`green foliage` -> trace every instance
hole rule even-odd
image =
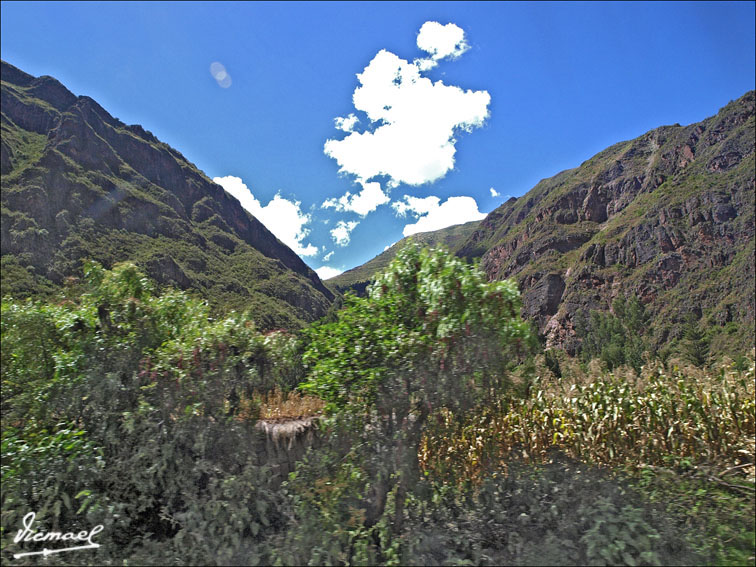
[[[310,347],[304,359],[309,369],[308,383],[303,387],[327,400],[331,412],[364,414],[375,408],[381,413],[393,408],[397,391],[407,407],[404,411],[430,411],[447,407],[463,409],[500,395],[506,384],[506,371],[529,347],[529,328],[519,317],[520,299],[515,284],[509,281],[489,283],[482,272],[439,250],[430,251],[409,246],[398,253],[396,258],[370,288],[368,298],[347,297],[336,322],[313,327],[310,333]],[[389,381],[397,381],[398,390],[387,390]]]
[[[403,564],[440,565],[457,564],[480,565],[687,565],[702,560],[690,551],[678,529],[667,517],[643,503],[625,481],[557,454],[551,454],[548,464],[540,466],[510,465],[508,473],[495,473],[485,479],[477,489],[464,491],[441,489],[431,503],[411,508],[412,530]]]
[[[580,354],[582,359],[586,362],[594,358],[598,358],[605,363],[610,371],[622,365],[632,366],[638,373],[644,362],[643,353],[651,349],[650,343],[645,337],[650,321],[650,317],[641,301],[635,296],[628,301],[623,297],[618,297],[613,304],[613,314],[593,311],[587,321],[583,317],[576,320],[576,333],[582,340]]]
[[[77,300],[52,304],[3,301],[2,314],[3,458],[2,526],[18,526],[23,515],[35,510],[39,524],[67,528],[104,524],[98,561],[131,556],[153,562],[264,562],[259,544],[268,533],[280,528],[277,493],[268,485],[269,474],[256,452],[260,441],[253,428],[256,417],[254,407],[242,407],[255,393],[275,388],[288,389],[298,378],[298,348],[292,339],[278,333],[266,336],[257,332],[249,316],[232,313],[224,319],[212,320],[207,304],[174,290],[158,296],[152,283],[131,264],[120,265],[110,272],[91,262],[86,267],[86,292]],[[12,533],[3,531],[3,554],[12,552]]]
[[[701,367],[707,362],[709,353],[709,340],[705,333],[700,327],[694,315],[691,312],[686,319],[683,329],[683,337],[680,346],[683,355],[688,362],[696,366]]]
[[[108,270],[89,262],[84,280],[55,302],[2,301],[2,562],[21,549],[11,541],[24,515],[33,510],[44,529],[84,531],[102,523],[99,549],[46,561],[110,564],[603,564],[739,563],[753,555],[753,534],[738,524],[752,509],[752,485],[714,472],[691,477],[701,463],[723,463],[745,471],[755,424],[752,362],[741,361],[720,373],[647,367],[641,376],[604,375],[575,380],[577,364],[564,357],[551,361],[563,378],[552,381],[534,377],[522,391],[507,387],[512,368],[531,348],[530,325],[518,320],[518,292],[507,282],[489,284],[478,270],[439,251],[407,250],[379,277],[368,298],[349,297],[331,321],[311,328],[303,340],[282,332],[259,334],[248,315],[235,313],[214,319],[207,304],[175,290],[162,293],[132,264]],[[321,422],[320,444],[305,455],[285,485],[273,484],[254,426],[258,415],[253,394],[290,391],[307,371],[307,388],[324,397],[331,415]],[[635,487],[593,467],[553,455],[553,446],[582,461],[629,468]],[[674,468],[677,489],[647,475],[642,464]],[[639,318],[631,310],[621,312],[631,328]],[[706,486],[707,478],[719,478],[714,491]],[[519,365],[527,379],[531,367]]]
[[[356,267],[328,280],[327,284],[331,287],[343,292],[352,291],[358,295],[365,296],[369,285],[373,282],[377,274],[385,270],[395,257],[399,250],[408,245],[432,248],[442,246],[453,252],[479,227],[479,221],[474,221],[429,232],[414,234],[399,241],[383,252],[363,265]]]
[[[556,378],[561,378],[562,373],[558,358],[555,353],[553,349],[549,349],[544,351],[544,355],[545,363],[547,367],[552,373]]]
[[[314,469],[302,466],[290,484],[298,498],[293,527],[276,546],[278,559],[283,564],[479,565],[684,565],[704,562],[704,555],[696,554],[686,538],[687,532],[678,526],[658,507],[649,506],[627,482],[597,468],[551,453],[548,464],[539,466],[510,463],[507,471],[499,470],[489,474],[478,486],[455,486],[421,480],[407,500],[404,521],[399,530],[385,516],[374,527],[366,527],[362,521],[364,511],[356,499],[344,497],[350,493],[350,484],[359,483],[359,471],[344,467],[326,483],[310,477],[308,484],[303,478]],[[389,505],[395,504],[396,488],[388,497]]]
[[[756,496],[753,490],[753,484],[739,482],[737,477],[729,476],[726,483],[711,476],[711,470],[704,474],[692,474],[697,470],[691,469],[682,474],[663,469],[645,469],[632,480],[632,484],[642,498],[663,509],[667,516],[675,519],[684,531],[690,547],[714,565],[745,565],[753,563],[756,550],[756,535],[753,522],[753,512],[756,505]]]

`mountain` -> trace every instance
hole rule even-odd
[[[217,308],[251,309],[261,328],[296,327],[323,316],[335,297],[306,264],[234,199],[180,154],[138,125],[128,126],[110,115],[90,97],[74,95],[49,75],[36,78],[2,61],[1,215],[2,294],[18,297],[51,293],[71,277],[81,275],[81,259],[91,258],[108,267],[119,261],[132,260],[158,282],[196,292]]]
[[[414,242],[422,246],[435,246],[442,245],[450,249],[455,249],[471,235],[479,225],[479,221],[472,221],[467,223],[429,232],[419,233],[404,238],[397,242],[380,254],[362,265],[344,272],[328,280],[327,285],[340,293],[351,290],[363,295],[367,286],[375,274],[385,268],[393,259],[398,251],[409,242]]]
[[[479,258],[490,279],[516,278],[523,293],[524,315],[535,320],[551,345],[575,351],[574,325],[577,317],[593,310],[609,310],[613,299],[620,295],[639,297],[653,316],[652,330],[658,344],[679,336],[681,321],[691,312],[713,331],[713,349],[753,349],[754,339],[754,91],[727,105],[715,116],[688,126],[673,125],[657,128],[637,138],[611,146],[579,166],[543,180],[522,197],[509,200],[480,221],[470,235],[450,248],[460,257]],[[361,279],[370,278],[358,267]]]

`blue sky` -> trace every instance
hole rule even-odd
[[[755,86],[754,2],[548,3],[444,2],[104,3],[2,2],[0,45],[3,59],[34,75],[52,74],[77,95],[89,95],[126,124],[138,123],[175,148],[222,185],[324,276],[359,265],[411,232],[482,217],[511,196],[521,196],[538,181],[579,164],[611,144],[636,137],[660,125],[701,121]]]

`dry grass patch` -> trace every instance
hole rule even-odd
[[[297,419],[316,416],[321,414],[324,408],[325,402],[319,398],[311,395],[302,394],[296,391],[285,393],[277,389],[265,395],[258,395],[254,397],[254,401],[258,404],[260,409],[259,418],[264,420],[283,419]]]

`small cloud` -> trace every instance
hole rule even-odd
[[[242,207],[258,219],[279,239],[296,253],[301,256],[315,256],[318,252],[318,248],[311,244],[305,244],[304,239],[309,235],[310,230],[304,227],[311,221],[311,215],[302,213],[299,201],[290,201],[277,194],[264,208],[254,196],[241,178],[233,176],[213,177],[214,182],[219,184],[231,195],[240,201]]]
[[[344,272],[342,270],[338,269],[327,266],[323,266],[314,270],[322,280],[326,280],[334,277]]]
[[[328,252],[330,253],[324,255],[322,259],[325,262],[331,261],[330,260],[333,255],[335,251]]]
[[[499,197],[501,194],[492,187],[490,189],[491,196],[495,198],[495,197]]]
[[[345,246],[349,244],[351,236],[351,233],[358,224],[358,221],[340,221],[336,224],[335,228],[330,231],[330,233],[335,243],[339,246]]]
[[[355,212],[363,217],[377,208],[377,207],[390,201],[389,197],[383,192],[379,183],[375,182],[361,182],[362,189],[358,194],[354,195],[348,191],[338,199],[334,198],[327,200],[322,204],[322,208],[333,208],[337,211],[342,212]]]
[[[424,23],[419,32],[417,38],[417,47],[430,54],[430,61],[435,66],[436,62],[447,57],[455,60],[470,48],[465,39],[465,35],[463,30],[455,24],[451,23],[444,25],[434,21],[429,21]]]
[[[340,130],[347,132],[351,132],[359,120],[352,112],[346,117],[338,117],[334,119],[335,127]]]
[[[413,63],[418,67],[420,71],[427,71],[437,66],[437,61],[430,59],[416,59]]]
[[[405,217],[408,212],[413,214],[417,217],[427,214],[438,207],[440,202],[440,198],[436,196],[432,196],[421,198],[405,195],[404,197],[404,201],[396,201],[391,205],[396,211],[398,216]]]
[[[438,196],[430,196],[423,199],[405,195],[403,201],[397,201],[391,204],[398,215],[403,217],[410,213],[418,219],[416,223],[404,225],[403,233],[405,237],[416,233],[433,231],[451,226],[485,218],[486,215],[478,210],[478,206],[474,198],[467,196],[450,197],[442,204]]]
[[[231,86],[232,80],[225,67],[222,63],[218,62],[213,62],[210,66],[210,72],[213,77],[221,88],[227,88]]]

